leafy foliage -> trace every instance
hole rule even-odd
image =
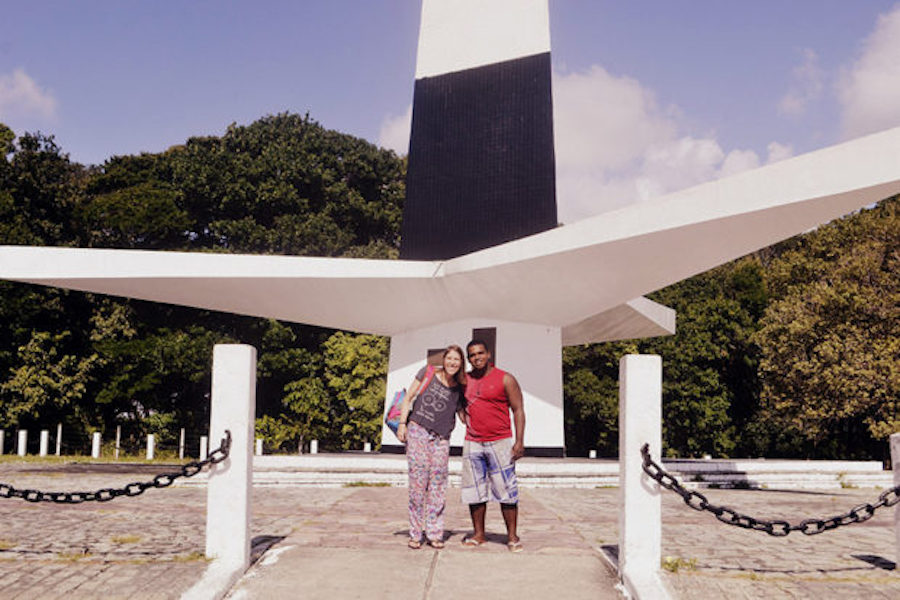
[[[87,169],[70,161],[50,137],[37,133],[16,137],[8,127],[0,128],[0,244],[15,244],[391,258],[397,256],[406,164],[394,154],[359,139],[323,128],[308,117],[281,113],[245,126],[232,125],[222,137],[193,138],[163,153],[111,157],[102,167]],[[258,408],[268,444],[288,450],[320,438],[323,449],[357,446],[375,440],[378,384],[343,383],[356,336],[344,333],[327,348],[323,345],[335,332],[318,328],[0,281],[0,427],[48,426],[59,420],[81,435],[95,429],[109,433],[119,424],[128,440],[149,432],[168,440],[180,426],[203,430],[207,426],[212,345],[240,341],[259,348]],[[386,355],[374,358],[362,353],[359,357],[383,366]],[[386,354],[386,342],[375,343],[370,352]]]
[[[766,431],[771,450],[785,454],[798,445],[807,456],[881,456],[884,452],[884,440],[892,433],[900,430],[900,245],[900,204],[895,197],[874,208],[802,236],[771,262],[769,269],[771,285],[779,296],[769,305],[755,340],[763,350],[760,371],[763,381],[760,420],[770,426]]]

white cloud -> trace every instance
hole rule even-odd
[[[808,105],[820,97],[823,89],[824,71],[819,65],[817,54],[812,49],[803,49],[803,59],[800,65],[794,68],[792,74],[792,82],[788,91],[781,99],[778,104],[778,111],[782,114],[793,116],[798,116],[804,113]]]
[[[759,166],[762,161],[755,151],[740,149],[725,150],[714,136],[695,136],[686,131],[678,108],[660,106],[652,91],[631,78],[614,76],[601,67],[594,66],[584,72],[557,74],[554,78],[554,121],[557,163],[557,186],[560,221],[569,222],[635,202],[652,199],[664,194]],[[767,163],[790,156],[791,148],[774,142],[769,145]]]
[[[667,193],[757,167],[763,162],[755,151],[742,149],[724,150],[714,136],[695,136],[686,131],[680,111],[674,106],[660,106],[653,91],[631,78],[614,76],[598,65],[585,71],[554,75],[554,123],[559,219],[567,223],[638,201],[653,199]],[[377,142],[402,154],[408,151],[412,106],[403,115],[386,117],[382,124]],[[793,152],[790,147],[772,141],[767,149],[767,163],[786,158]]]
[[[56,116],[57,101],[50,92],[40,87],[22,68],[14,70],[12,74],[0,74],[0,120],[8,120],[33,117],[44,118],[52,118]]]
[[[767,149],[768,155],[766,163],[769,164],[789,158],[794,155],[792,146],[778,143],[773,141],[767,145]]]
[[[837,92],[842,108],[842,133],[847,139],[900,125],[900,5],[891,11],[879,16],[875,29],[864,42],[861,55],[851,66],[843,71],[837,85]]]
[[[670,138],[675,134],[677,128],[672,117],[659,107],[652,92],[633,79],[625,77],[616,78],[597,65],[584,72],[554,77],[554,122],[557,162],[569,168],[590,168],[600,165],[604,168],[622,168],[641,157],[647,148]]]
[[[729,176],[758,167],[761,161],[755,151],[747,150],[733,150],[726,155],[721,165],[720,172],[720,176]]]
[[[378,140],[378,144],[383,147],[394,150],[399,155],[404,155],[408,154],[411,125],[412,109],[412,105],[409,105],[406,111],[402,114],[398,116],[389,115],[382,122],[379,133]]]

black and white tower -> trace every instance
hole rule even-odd
[[[447,260],[557,227],[552,108],[549,18],[548,0],[423,0],[418,47],[406,192],[400,258],[411,260]],[[407,385],[426,359],[451,343],[464,345],[475,336],[485,340],[492,348],[496,364],[520,377],[528,415],[526,445],[528,454],[559,456],[564,454],[560,328],[498,319],[492,318],[456,320],[437,326],[392,335],[388,393]],[[382,438],[384,451],[403,451],[393,434],[384,428]],[[454,449],[461,447],[464,431],[457,426],[450,443]],[[501,285],[494,281],[485,281],[484,286]]]
[[[447,259],[556,227],[557,223],[548,12],[546,0],[427,0],[423,2],[412,118],[406,200],[402,230],[401,258],[416,260]]]

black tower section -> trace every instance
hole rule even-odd
[[[450,258],[553,228],[557,225],[555,189],[555,163],[553,141],[550,52],[417,80],[415,84],[412,122],[400,258],[415,260],[438,260]]]

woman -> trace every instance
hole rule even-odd
[[[423,531],[431,547],[439,549],[444,547],[443,515],[448,477],[449,439],[455,424],[456,413],[464,410],[465,404],[464,388],[465,378],[463,351],[459,346],[449,345],[442,354],[442,367],[434,369],[422,368],[417,374],[401,406],[400,424],[397,434],[400,441],[406,443],[409,469],[409,549],[421,548]]]

